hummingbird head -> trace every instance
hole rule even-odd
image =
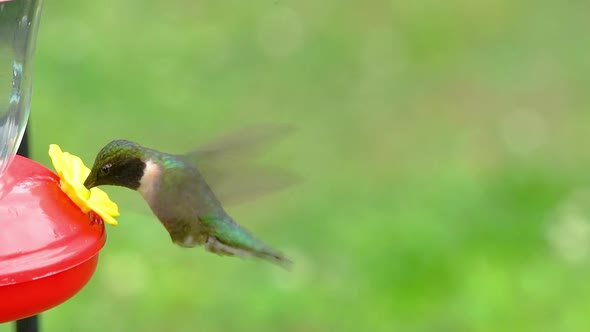
[[[140,181],[143,175],[146,164],[144,159],[145,149],[138,144],[130,141],[122,140],[116,140],[109,143],[100,150],[95,160],[90,173],[84,183],[84,186],[89,189],[101,185],[110,185],[121,186],[136,190],[140,185]]]

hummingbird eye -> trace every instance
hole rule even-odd
[[[101,167],[99,172],[101,176],[104,176],[108,174],[111,166],[111,164],[107,164]]]

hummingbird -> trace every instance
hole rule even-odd
[[[168,232],[173,243],[182,247],[191,248],[202,245],[207,251],[220,255],[243,257],[257,257],[277,264],[289,269],[292,263],[285,255],[257,238],[233,219],[226,211],[199,169],[199,161],[216,150],[203,150],[180,155],[165,153],[128,140],[114,140],[104,146],[98,153],[84,186],[89,189],[96,186],[109,185],[125,187],[140,193],[152,211]]]

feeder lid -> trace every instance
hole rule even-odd
[[[59,187],[59,177],[44,166],[22,156],[15,156],[14,160],[0,180],[0,296],[4,286],[31,281],[54,275],[73,268],[95,257],[103,246],[106,240],[104,225],[94,222],[75,205]]]

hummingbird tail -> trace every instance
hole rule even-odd
[[[230,219],[229,222],[224,223],[218,227],[215,236],[210,236],[205,247],[208,251],[222,255],[236,256],[241,257],[255,257],[263,259],[276,264],[284,268],[289,270],[294,263],[282,253],[259,240],[246,230]]]
[[[258,257],[266,260],[276,264],[288,270],[291,270],[293,262],[283,254],[267,246],[267,249],[260,252],[256,252],[255,255]]]

